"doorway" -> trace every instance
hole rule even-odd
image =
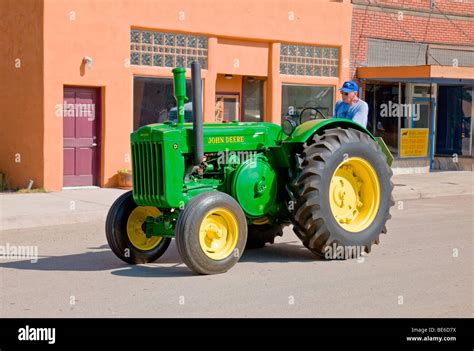
[[[240,93],[234,93],[230,92],[228,93],[216,93],[215,117],[215,121],[218,122],[238,120],[240,119]]]
[[[64,87],[63,122],[63,186],[84,186],[99,185],[99,171],[100,144],[100,90],[96,88],[72,87]]]
[[[449,85],[440,86],[438,92],[438,113],[436,139],[436,154],[451,156],[455,155],[464,156],[470,156],[472,153],[472,145],[471,141],[472,129],[471,119],[473,114],[472,99],[473,86]]]

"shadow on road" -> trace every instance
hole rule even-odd
[[[124,266],[125,263],[121,264],[118,260],[114,259],[110,250],[105,251],[87,252],[83,253],[59,256],[50,256],[38,258],[37,262],[32,262],[29,260],[5,262],[0,263],[0,268],[18,269],[22,270],[55,271],[98,271],[115,269]]]
[[[155,263],[147,265],[129,265],[120,261],[108,248],[108,245],[86,248],[89,250],[95,250],[82,253],[58,256],[53,256],[39,257],[35,263],[28,260],[4,262],[0,263],[0,268],[37,271],[103,271],[112,270],[111,274],[120,276],[137,277],[171,277],[190,276],[194,275],[182,262],[174,242],[173,241],[167,252]],[[277,243],[272,245],[268,245],[261,249],[246,250],[239,262],[247,263],[251,262],[258,263],[270,263],[326,261],[313,254],[298,242],[293,242]],[[172,264],[164,267],[163,264]]]
[[[326,260],[312,253],[302,245],[300,241],[291,241],[291,242],[268,244],[263,248],[257,249],[246,250],[239,262],[251,262],[262,263],[275,262],[279,263],[292,262],[301,262],[326,261]]]
[[[137,266],[129,265],[121,269],[110,272],[113,275],[126,277],[149,278],[164,278],[168,277],[170,278],[185,277],[198,276],[190,270],[182,263],[178,263],[172,266],[163,266],[156,264],[152,266],[146,265]]]

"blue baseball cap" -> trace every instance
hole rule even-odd
[[[351,80],[349,81],[345,81],[343,85],[339,90],[344,92],[347,93],[355,91],[358,91],[358,84],[355,82]]]

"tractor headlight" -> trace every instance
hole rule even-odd
[[[283,122],[282,124],[282,128],[283,132],[287,135],[291,135],[295,129],[297,125],[296,121],[295,121],[292,119],[287,117]]]

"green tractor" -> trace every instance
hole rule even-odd
[[[200,274],[215,274],[225,272],[235,265],[246,248],[258,248],[273,242],[276,236],[282,236],[284,226],[291,225],[305,247],[315,254],[328,258],[327,248],[344,249],[358,247],[368,253],[374,243],[378,244],[380,234],[385,232],[392,200],[391,163],[393,159],[384,142],[359,125],[347,119],[321,118],[299,121],[288,117],[281,126],[265,122],[202,123],[202,102],[201,69],[195,61],[191,66],[193,96],[192,107],[193,123],[184,123],[184,104],[186,100],[185,68],[174,68],[174,93],[177,103],[177,120],[143,126],[131,134],[133,190],[120,196],[110,208],[106,222],[106,236],[112,251],[122,260],[130,264],[154,262],[166,251],[173,237],[183,262],[193,271]]]

